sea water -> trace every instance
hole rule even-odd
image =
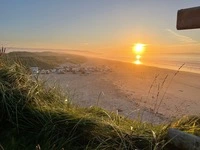
[[[143,56],[142,55],[140,60],[142,65],[159,67],[161,68],[165,68],[174,70],[178,70],[181,67],[180,71],[185,71],[189,72],[198,73],[200,74],[200,53],[161,53],[157,54],[151,54]],[[135,57],[131,56],[123,56],[117,57],[119,56],[113,56],[112,59],[129,62],[133,62],[133,64],[136,60]]]
[[[154,55],[145,56],[143,62],[144,60],[144,64],[149,65],[155,66],[177,70],[182,66],[181,71],[185,71],[189,72],[200,73],[200,53],[162,53],[164,54]]]

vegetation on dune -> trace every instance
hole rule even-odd
[[[0,70],[0,80],[1,84],[0,89],[0,94],[1,100],[0,104],[1,124],[0,128],[2,132],[0,137],[1,145],[6,149],[33,149],[38,143],[42,149],[51,149],[49,148],[59,149],[63,148],[70,149],[92,149],[96,148],[98,149],[109,148],[116,149],[120,148],[131,149],[138,147],[148,147],[152,146],[151,137],[152,135],[148,133],[145,129],[147,125],[140,126],[139,124],[134,124],[137,126],[133,126],[131,121],[123,119],[119,116],[110,114],[99,108],[81,109],[76,107],[65,101],[66,97],[56,88],[45,87],[43,82],[38,81],[36,77],[34,81],[31,76],[27,74],[26,69],[17,64],[9,66],[2,64]],[[141,137],[132,135],[135,129],[139,131],[137,133],[141,135]],[[145,130],[138,130],[138,125]],[[141,139],[144,143],[140,144]]]
[[[67,62],[76,64],[78,63],[82,63],[86,60],[85,59],[83,56],[79,56],[70,54],[62,54],[50,52],[27,52],[23,51],[21,52],[11,52],[3,56],[4,61],[8,60],[7,62],[11,64],[17,62],[27,67],[35,67],[35,66],[39,67],[43,69],[51,69],[55,67],[58,67],[59,65]]]
[[[80,108],[70,103],[70,95],[63,94],[59,88],[51,87],[47,86],[44,81],[40,81],[37,77],[32,76],[27,72],[26,68],[16,63],[9,65],[1,62],[0,67],[0,149],[12,150],[15,149],[40,149],[44,150],[75,149],[125,149],[163,149],[161,148],[167,149],[168,142],[165,138],[168,127],[173,127],[198,135],[200,134],[200,122],[198,117],[192,117],[179,120],[167,125],[154,125],[134,120],[130,120],[118,115],[106,112],[105,110],[96,107],[86,108]]]

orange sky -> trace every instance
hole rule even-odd
[[[0,45],[3,45],[7,47],[30,48],[61,49],[85,50],[101,52],[114,55],[122,55],[120,54],[132,55],[132,46],[136,43],[142,43],[146,44],[146,50],[144,54],[176,52],[199,52],[200,48],[200,41],[199,30],[176,31],[176,18],[177,10],[190,7],[198,6],[199,2],[195,0],[189,0],[176,1],[172,0],[164,1],[134,0],[135,1],[125,0],[101,0],[68,1],[63,1],[55,2],[54,0],[44,1],[36,0],[32,2],[21,0],[20,2],[14,1],[5,1],[1,3],[0,16],[1,23],[0,26]]]

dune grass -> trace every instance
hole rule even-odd
[[[127,150],[142,149],[147,150],[152,149],[168,149],[168,140],[166,140],[165,136],[169,127],[178,128],[193,134],[200,135],[200,119],[196,117],[185,118],[166,125],[155,125],[135,120],[130,120],[121,116],[107,112],[99,107],[84,108],[80,108],[70,103],[70,95],[66,95],[57,87],[48,87],[45,83],[45,81],[41,81],[36,77],[29,74],[25,67],[15,63],[11,65],[8,65],[1,61],[0,66],[0,149],[11,150],[18,149],[57,150],[65,149],[70,150],[76,150],[88,149],[86,150],[100,149]]]
[[[48,52],[33,52],[20,51],[16,52],[13,52],[7,53],[2,56],[2,59],[8,63],[12,64],[16,62],[20,63],[21,64],[26,67],[36,67],[36,66],[42,69],[51,69],[57,67],[61,64],[68,62],[70,63],[77,64],[82,63],[86,61],[86,58],[82,56],[79,56],[71,54]]]

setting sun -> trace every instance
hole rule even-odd
[[[144,51],[145,47],[145,44],[140,43],[136,43],[132,48],[133,54],[134,52],[136,56],[134,57],[136,58],[134,62],[133,63],[138,65],[143,63],[140,61],[141,57],[141,55]]]
[[[144,48],[145,44],[138,43],[134,45],[133,50],[136,54],[141,54],[144,50]]]

